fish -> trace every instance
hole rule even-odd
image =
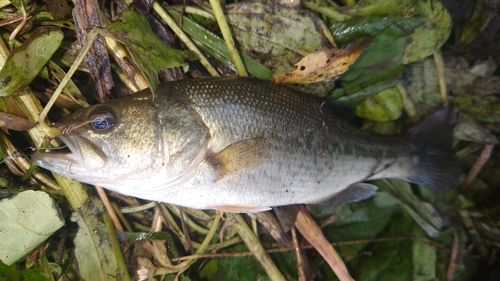
[[[273,207],[300,204],[337,204],[363,200],[373,195],[378,188],[364,181],[386,178],[399,178],[437,190],[446,190],[458,187],[459,168],[451,150],[453,137],[454,116],[452,108],[443,108],[411,127],[406,134],[395,136],[376,135],[353,128],[318,98],[265,81],[249,78],[224,77],[189,79],[160,84],[155,94],[147,89],[128,96],[85,108],[74,113],[56,125],[62,132],[58,139],[66,145],[69,151],[51,150],[35,153],[31,158],[37,166],[88,184],[97,185],[124,195],[199,209],[211,209],[232,212],[258,212],[268,210]]]

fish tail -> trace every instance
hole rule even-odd
[[[455,115],[453,109],[448,106],[435,112],[423,120],[420,121],[409,130],[409,138],[413,152],[412,163],[413,161],[414,171],[412,175],[405,180],[422,185],[429,188],[442,190],[457,189],[459,182],[459,177],[461,170],[456,159],[451,151],[453,139],[453,129],[455,122]]]

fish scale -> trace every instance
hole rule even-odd
[[[86,147],[102,147],[102,151],[116,151],[99,173],[85,172],[85,162],[74,155],[91,155],[96,153],[73,150],[72,154],[38,153],[33,157],[36,164],[88,183],[100,185],[123,194],[195,208],[245,212],[263,211],[273,206],[327,202],[344,190],[356,190],[356,183],[369,179],[397,177],[439,188],[439,185],[452,185],[457,173],[448,148],[425,147],[425,142],[436,140],[428,136],[419,138],[420,131],[433,133],[434,123],[438,123],[444,139],[451,138],[451,123],[449,110],[443,110],[419,126],[423,128],[413,132],[414,139],[424,139],[424,143],[415,144],[402,137],[379,136],[356,130],[322,106],[322,101],[315,97],[295,92],[271,83],[247,78],[209,78],[184,80],[159,85],[154,101],[149,90],[124,98],[88,108],[62,122],[62,127],[85,122],[89,124],[68,132],[74,142],[89,142],[100,144]],[[150,175],[142,180],[121,174],[120,170],[133,170],[134,166],[120,167],[120,156],[133,154],[136,160],[146,148],[122,145],[144,137],[153,137],[158,154],[137,164],[151,168]],[[107,130],[96,132],[89,120],[93,114],[113,119],[117,123]],[[157,133],[154,137],[137,134],[144,126],[155,126]],[[154,111],[139,117],[128,115],[145,107],[154,107]],[[73,174],[68,173],[64,168],[64,163],[71,162]],[[154,120],[135,122],[150,115],[156,116]],[[443,172],[443,179],[436,177],[435,171]],[[121,144],[125,151],[116,150],[116,144]],[[450,129],[443,133],[442,127]]]

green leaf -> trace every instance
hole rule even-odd
[[[247,257],[228,257],[221,259],[217,262],[217,266],[218,270],[211,276],[210,281],[235,280],[242,281],[269,280],[269,279],[260,265],[252,255]],[[236,252],[247,251],[247,247],[243,245],[239,245],[231,249]]]
[[[412,240],[412,250],[413,272],[412,281],[435,281],[439,280],[436,274],[436,267],[438,259],[437,256],[436,249],[432,246],[425,242],[420,240]],[[416,225],[413,232],[415,237],[425,237],[425,233]]]
[[[49,237],[58,229],[64,225],[64,221],[54,201],[47,193],[39,191],[23,191],[13,198],[0,201],[0,260],[9,265],[17,261],[29,253]]]
[[[201,49],[218,60],[225,65],[234,68],[230,55],[224,40],[187,17],[182,17],[182,30],[190,35],[196,45]],[[250,55],[243,54],[241,57],[246,70],[255,77],[265,80],[272,80],[272,71],[264,65],[254,59]],[[169,9],[168,12],[175,21],[178,21],[180,16],[178,12]]]
[[[295,64],[299,61],[301,57],[310,54],[326,45],[327,40],[321,31],[321,21],[316,15],[309,11],[287,7],[270,2],[270,4],[254,3],[240,3],[226,6],[228,22],[233,26],[233,31],[242,51],[259,59],[267,66],[272,66],[273,74],[278,74],[292,72],[295,68]]]
[[[118,268],[116,260],[110,242],[107,237],[98,233],[97,228],[99,221],[97,217],[104,209],[102,202],[96,198],[92,198],[83,205],[78,212],[72,213],[72,220],[78,223],[79,229],[74,239],[75,251],[75,256],[78,264],[79,274],[82,279],[87,280],[116,280],[116,276]]]
[[[217,264],[218,264],[218,260],[216,259],[211,259],[211,260],[207,262],[199,272],[199,277],[201,278],[205,278],[209,279],[216,273],[218,269]]]
[[[362,102],[356,109],[356,113],[357,115],[366,119],[382,122],[390,121],[395,120],[400,117],[402,112],[403,106],[403,101],[401,95],[398,90],[394,87],[386,89],[374,95],[369,97]]]
[[[188,60],[196,59],[190,51],[182,51],[167,47],[152,30],[145,17],[131,10],[124,11],[119,19],[108,26],[107,29],[110,33],[105,33],[120,42],[126,47],[135,63],[136,63],[141,71],[146,77],[154,94],[158,83],[157,74],[160,70],[171,67],[184,66]]]
[[[381,189],[391,194],[399,203],[402,208],[419,224],[421,228],[425,230],[430,237],[437,237],[441,234],[440,230],[444,229],[444,223],[443,219],[434,207],[430,203],[421,201],[412,193],[410,185],[405,181],[398,179],[386,179],[375,181]]]
[[[456,124],[454,128],[454,137],[458,139],[463,140],[474,142],[483,143],[499,144],[499,140],[485,127],[481,126],[470,117],[465,114],[461,112],[457,114],[457,120]]]
[[[41,281],[47,281],[51,280],[39,272],[26,268],[20,270],[14,265],[8,266],[1,261],[0,262],[0,280],[3,281],[18,280]]]
[[[63,37],[63,33],[59,30],[50,29],[45,27],[42,27],[35,30],[31,35],[29,39],[18,48],[14,49],[7,59],[4,66],[0,72],[0,95],[2,97],[11,95],[17,91],[30,84],[43,67],[49,60],[61,44]]]
[[[412,258],[412,242],[409,240],[401,240],[399,241],[394,241],[374,243],[364,249],[364,251],[370,252],[370,255],[359,255],[353,258],[352,263],[356,271],[352,271],[353,275],[356,280],[371,281],[398,280],[412,280],[413,267]],[[379,237],[384,238],[393,238],[403,236],[411,235],[414,225],[412,219],[399,212],[391,217],[390,224],[380,233]]]
[[[466,96],[459,96],[455,98],[452,102],[452,106],[458,110],[463,112],[476,120],[480,122],[485,122],[496,123],[500,122],[500,99],[496,96],[486,96],[468,95]]]
[[[337,43],[343,44],[355,41],[355,39],[367,36],[376,36],[383,32],[389,32],[395,36],[398,37],[411,34],[417,26],[418,19],[412,18],[406,18],[400,15],[386,15],[382,16],[378,15],[371,15],[373,16],[360,17],[345,21],[336,23],[331,25],[330,29]]]
[[[351,204],[346,204],[335,207],[336,206],[313,205],[311,211],[314,217],[321,221],[335,214],[338,218],[335,222],[323,228],[324,235],[330,241],[345,241],[360,240],[376,238],[382,230],[386,227],[394,213],[399,211],[397,204],[389,195],[382,192],[377,192],[374,198],[360,202]],[[337,247],[338,252],[345,256],[356,255],[358,251],[365,247],[366,243],[361,243]]]
[[[9,2],[13,5],[24,14],[25,14],[25,7],[29,4],[30,0],[9,0]]]
[[[474,40],[482,31],[488,24],[491,19],[493,13],[496,13],[489,9],[489,5],[485,5],[487,1],[482,0],[474,3],[474,10],[470,18],[466,24],[463,28],[463,31],[461,35],[460,42],[466,44],[473,42]]]
[[[450,35],[452,26],[451,17],[440,1],[419,1],[415,8],[417,14],[425,16],[425,19],[422,19],[420,25],[410,37],[411,41],[406,48],[402,62],[405,64],[420,60],[430,55],[444,44]]]
[[[344,102],[350,102],[357,101],[358,103],[363,99],[395,84],[401,75],[402,71],[402,59],[409,37],[418,25],[418,18],[414,17],[410,18],[405,18],[402,16],[389,16],[385,17],[376,16],[372,17],[359,19],[354,19],[342,24],[332,25],[331,30],[337,40],[350,40],[358,36],[374,36],[374,38],[354,64],[350,66],[349,70],[339,77],[342,87],[335,90],[330,94],[332,98],[339,99]]]
[[[328,17],[333,22],[341,22],[356,18],[368,16],[381,15],[399,14],[407,16],[414,5],[420,1],[416,0],[372,0],[358,1],[358,3],[354,5],[345,7],[337,7],[329,1],[315,0],[305,1],[302,4],[307,7]]]

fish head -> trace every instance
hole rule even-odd
[[[161,136],[161,130],[157,124],[154,103],[151,99],[139,96],[135,97],[132,96],[92,106],[76,112],[62,122],[55,125],[63,133],[57,138],[62,141],[69,150],[65,152],[61,150],[53,149],[45,153],[35,153],[32,158],[36,165],[85,183],[107,186],[120,185],[126,185],[127,181],[141,179],[158,173],[161,169],[161,163],[168,163],[168,153],[164,153]]]
[[[76,112],[60,123],[55,125],[63,132],[58,137],[67,147],[70,152],[52,149],[47,152],[37,152],[31,157],[36,165],[81,182],[101,186],[125,195],[154,200],[167,189],[179,187],[196,173],[198,166],[205,156],[209,135],[209,131],[199,116],[186,99],[180,96],[152,99],[151,92],[147,90],[136,94],[89,107]]]

